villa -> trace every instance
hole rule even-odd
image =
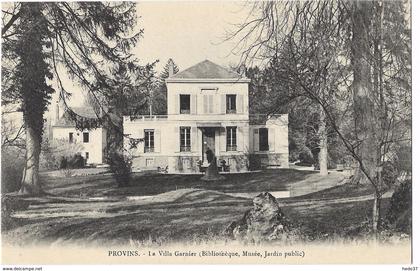
[[[166,81],[167,87],[167,115],[143,115],[134,117],[124,116],[124,133],[133,139],[139,139],[140,143],[132,146],[129,139],[125,139],[125,145],[133,159],[133,171],[161,168],[167,169],[171,173],[195,173],[208,166],[206,151],[210,150],[217,157],[218,165],[227,171],[236,172],[247,171],[256,167],[288,167],[288,114],[270,116],[249,114],[249,79],[245,77],[244,73],[240,74],[229,70],[210,61],[206,60],[174,75],[173,69],[169,69],[169,77]]]

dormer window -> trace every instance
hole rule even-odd
[[[190,95],[180,95],[180,114],[190,114]]]
[[[236,112],[236,95],[226,95],[226,113],[229,114],[235,114]]]

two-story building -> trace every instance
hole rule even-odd
[[[77,130],[74,122],[68,113],[69,112],[64,112],[60,117],[58,105],[57,104],[56,113],[56,121],[52,128],[52,138],[58,140],[62,140],[71,144],[77,144],[81,145],[82,149],[80,153],[83,158],[85,158],[87,164],[92,164],[94,165],[103,164],[105,160],[105,155],[107,131],[105,128],[100,127],[93,129]],[[71,108],[75,113],[87,119],[96,119],[97,117],[93,109],[85,106],[86,107],[77,107]]]
[[[134,117],[124,116],[124,133],[135,139],[144,139],[135,147],[130,150],[133,160],[133,170],[168,168],[168,172],[179,173],[199,172],[199,162],[205,167],[207,163],[206,152],[209,148],[216,156],[219,164],[223,160],[229,167],[229,171],[237,172],[250,170],[254,165],[288,167],[288,115],[278,115],[269,117],[249,115],[249,102],[248,85],[251,79],[206,60],[174,75],[170,69],[170,76],[166,81],[167,87],[168,115],[146,115]],[[130,146],[126,139],[126,147]]]

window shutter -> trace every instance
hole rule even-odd
[[[253,129],[253,148],[254,152],[258,152],[259,150],[259,129],[257,128],[258,129]]]
[[[268,136],[269,150],[270,152],[274,152],[275,150],[275,128],[269,128],[268,131]]]
[[[220,101],[221,111],[220,113],[222,114],[226,114],[226,96],[227,95],[223,94],[219,97],[221,97]]]
[[[197,132],[197,127],[191,127],[191,148],[192,152],[198,152],[198,146],[197,142],[198,144],[197,137],[198,139]]]
[[[144,145],[145,147],[144,138],[144,131],[145,130],[141,129],[139,130],[138,130],[136,134],[135,133],[134,138],[141,139],[143,139],[143,141],[139,142],[137,145],[137,153],[144,153]]]
[[[220,145],[220,151],[222,152],[226,152],[227,136],[227,132],[225,127],[222,127],[220,130],[220,135],[219,139]]]
[[[214,95],[209,95],[208,97],[209,99],[209,103],[208,101],[209,107],[209,112],[207,113],[214,113],[214,109],[213,100]]]
[[[207,114],[208,112],[208,98],[207,100],[208,96],[207,95],[203,95],[203,113]]]
[[[190,95],[190,100],[191,110],[191,114],[196,114],[197,112],[196,107],[197,109],[196,103],[197,105],[196,100],[197,97],[194,93],[194,95]]]
[[[155,129],[154,132],[154,151],[158,153],[162,150],[161,149],[160,131],[159,129]]]
[[[180,152],[180,128],[177,126],[175,126],[174,129],[173,143],[174,148],[174,152]],[[168,145],[170,145],[169,143]]]
[[[180,110],[179,103],[180,96],[176,94],[175,93],[173,100],[174,98],[174,102],[172,114],[180,114]]]
[[[244,148],[244,127],[237,127],[237,132],[236,136],[237,144],[237,150],[240,151],[245,151]]]
[[[240,113],[244,113],[243,97],[243,95],[237,95],[237,112]]]

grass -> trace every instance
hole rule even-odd
[[[16,225],[11,229],[3,232],[3,240],[17,244],[26,244],[27,242],[68,243],[78,242],[91,244],[112,245],[147,242],[157,244],[187,240],[191,242],[220,238],[223,231],[231,222],[240,218],[252,205],[252,199],[237,197],[225,194],[235,192],[249,192],[256,193],[268,190],[273,191],[291,188],[297,185],[303,186],[310,183],[312,188],[315,181],[337,183],[342,175],[331,174],[323,179],[313,172],[288,169],[274,169],[261,172],[227,175],[227,181],[216,183],[207,183],[199,180],[200,175],[135,175],[131,186],[126,188],[117,188],[110,175],[89,176],[46,180],[46,188],[48,192],[55,195],[44,198],[26,198],[31,204],[27,210],[19,211],[14,214]],[[297,197],[278,200],[286,216],[302,226],[305,231],[314,235],[332,235],[343,232],[347,228],[360,224],[369,218],[372,202],[369,197],[359,198],[368,194],[369,188],[341,185]],[[131,200],[124,200],[118,197],[127,195],[155,195],[154,197]],[[92,196],[111,196],[96,200],[80,198],[80,191],[87,191]],[[388,199],[382,205],[383,209],[387,209]]]
[[[131,182],[129,187],[118,188],[115,181],[111,175],[82,176],[67,178],[44,178],[45,189],[49,194],[72,197],[82,194],[88,197],[111,196],[136,196],[155,195],[161,193],[180,189],[189,188],[212,190],[228,193],[254,193],[266,191],[278,191],[287,190],[293,184],[315,176],[314,172],[310,171],[302,171],[290,169],[275,169],[258,172],[232,174],[226,175],[228,180],[221,182],[207,182],[199,180],[203,175],[145,174],[133,174]],[[330,178],[336,178],[335,175]]]

